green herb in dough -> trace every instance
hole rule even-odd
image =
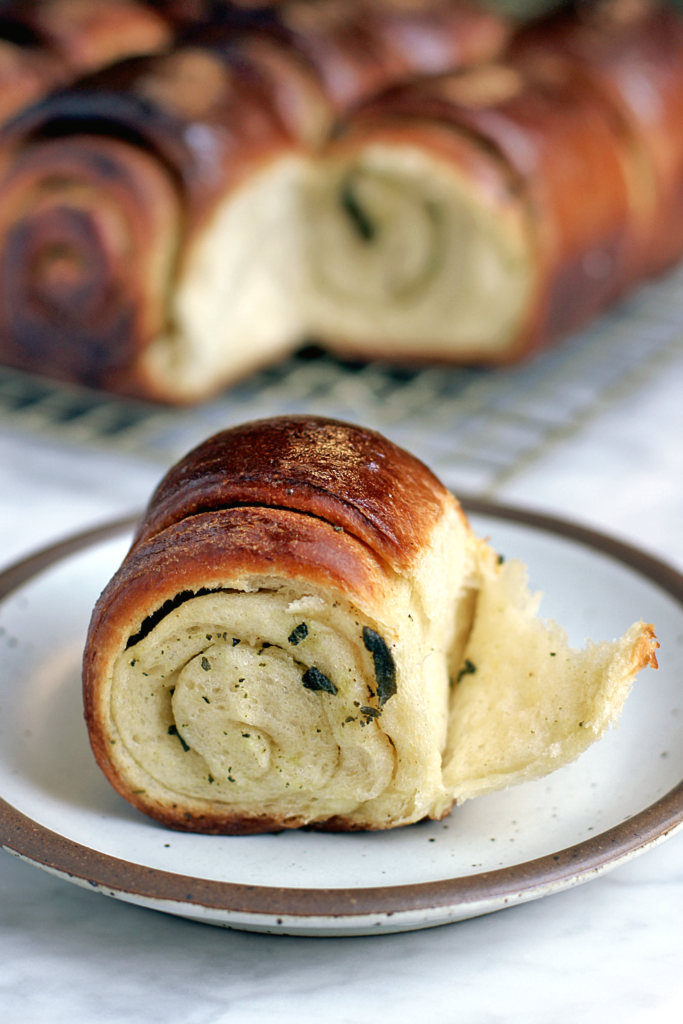
[[[313,691],[323,691],[335,695],[339,692],[333,682],[316,667],[312,666],[303,674],[302,679],[304,687]]]
[[[188,752],[190,748],[186,743],[183,738],[179,733],[175,724],[172,724],[167,731],[168,735],[176,736],[179,740],[184,751],[184,752]]]
[[[375,238],[377,233],[376,228],[359,202],[350,182],[346,182],[340,193],[340,200],[342,208],[348,216],[362,242],[372,242]]]
[[[377,632],[364,625],[363,630],[363,641],[367,650],[372,654],[377,685],[378,702],[381,708],[397,691],[395,661],[384,639]]]
[[[360,712],[364,715],[369,718],[375,719],[381,716],[382,712],[380,710],[373,708],[369,706],[360,706]]]
[[[288,642],[292,645],[297,645],[308,636],[308,628],[306,622],[302,622],[294,628],[288,637]]]
[[[476,672],[476,665],[470,660],[466,658],[463,668],[459,672],[457,678],[458,683],[464,676],[468,674],[472,674]]]
[[[209,660],[204,656],[201,660],[201,668],[205,671],[211,670],[211,664]]]

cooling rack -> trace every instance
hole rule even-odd
[[[520,366],[498,369],[434,367],[414,370],[378,363],[360,364],[340,361],[309,344],[290,358],[239,383],[214,400],[196,408],[178,410],[120,398],[79,387],[62,385],[5,368],[0,368],[0,424],[86,446],[126,452],[167,466],[210,433],[244,420],[288,412],[317,413],[359,422],[379,430],[429,463],[447,485],[463,493],[491,496],[506,482],[621,397],[643,386],[647,379],[683,355],[683,265],[665,278],[643,288],[594,324]]]

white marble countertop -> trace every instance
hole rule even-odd
[[[311,1019],[340,1024],[386,1020],[399,1024],[420,1020],[469,1024],[593,1024],[678,1024],[683,1015],[683,837],[679,835],[646,855],[586,885],[505,912],[427,931],[368,938],[316,939],[264,936],[211,928],[130,906],[72,886],[0,852],[0,952],[1,1020],[25,1024],[124,1024],[249,1024],[266,1020],[281,1024]],[[496,495],[500,500],[562,514],[635,543],[683,569],[683,359],[667,368],[512,480]],[[159,468],[124,456],[95,454],[0,430],[0,567],[66,534],[141,507],[156,481]]]

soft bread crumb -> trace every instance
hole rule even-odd
[[[528,592],[525,567],[517,560],[499,567],[491,561],[485,568],[472,630],[464,655],[466,669],[454,687],[449,735],[444,760],[444,782],[458,802],[524,781],[540,777],[572,761],[600,737],[619,716],[636,674],[645,666],[657,667],[655,651],[658,646],[652,625],[636,622],[619,641],[590,644],[583,650],[570,649],[565,631],[552,620],[546,623],[535,617],[540,597]]]

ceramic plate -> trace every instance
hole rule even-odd
[[[574,764],[541,780],[465,803],[442,822],[422,823],[393,831],[336,835],[302,832],[240,837],[199,836],[168,831],[132,809],[110,788],[91,756],[81,710],[80,660],[90,612],[101,589],[121,561],[130,538],[131,522],[117,523],[67,541],[15,566],[0,577],[0,788],[0,840],[6,849],[57,875],[119,899],[214,924],[249,930],[315,935],[367,934],[427,927],[476,916],[556,892],[595,877],[656,845],[683,825],[683,577],[640,552],[567,523],[522,511],[469,503],[474,527],[507,556],[521,557],[530,567],[531,586],[544,592],[542,613],[563,623],[573,644],[615,638],[637,619],[655,622],[661,644],[660,671],[645,670],[638,678],[619,725]]]

